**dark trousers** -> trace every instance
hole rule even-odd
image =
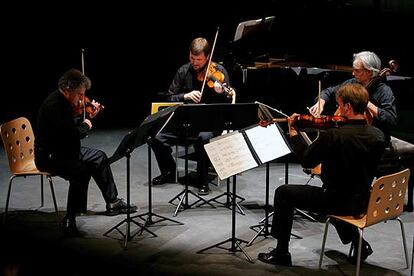
[[[53,156],[44,162],[41,161],[36,163],[41,170],[48,171],[69,181],[70,182],[67,201],[67,217],[75,217],[77,213],[86,211],[88,185],[92,176],[101,192],[106,203],[112,202],[116,199],[118,194],[110,166],[109,165],[107,156],[103,151],[85,147],[81,147],[78,160],[65,159],[58,156]]]
[[[153,139],[150,144],[155,156],[160,170],[162,174],[169,172],[174,172],[176,169],[176,164],[174,159],[172,153],[171,145],[178,142],[176,136],[169,134],[160,134]],[[205,153],[204,145],[209,142],[210,139],[220,134],[220,132],[200,132],[196,137],[192,147],[194,147],[197,164],[197,177],[199,186],[207,185],[208,179],[208,169],[210,162],[206,152]]]
[[[331,214],[344,215],[351,215],[360,213],[361,206],[351,205],[353,203],[343,198],[341,199],[332,193],[326,192],[323,188],[309,185],[299,185],[287,184],[281,186],[276,189],[274,197],[274,213],[272,222],[271,235],[277,239],[277,252],[282,254],[288,252],[289,244],[293,222],[294,210],[296,208],[303,210],[309,211],[323,215]],[[345,223],[338,221],[331,221],[335,227],[342,242],[345,244],[358,239],[359,235],[357,228]]]

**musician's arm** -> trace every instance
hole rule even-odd
[[[396,126],[398,117],[397,116],[396,106],[395,102],[395,98],[391,89],[389,86],[384,85],[378,89],[378,91],[372,96],[368,106],[370,109],[370,105],[375,106],[377,111],[376,114],[372,113],[379,121],[383,125],[390,127]]]

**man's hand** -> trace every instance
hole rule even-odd
[[[92,129],[92,122],[88,119],[84,119],[83,123],[86,123],[89,127],[89,129]]]
[[[295,122],[297,121],[297,117],[300,115],[295,113],[289,117],[288,120],[289,132],[289,136],[292,137],[298,135],[298,134],[297,130],[295,126]]]
[[[190,100],[194,102],[195,103],[199,103],[201,100],[201,92],[196,90],[194,90],[190,92],[185,94],[184,96],[184,100]]]
[[[324,109],[325,101],[324,99],[319,99],[319,101],[317,102],[310,108],[309,109],[310,114],[314,116],[315,117],[320,117]]]

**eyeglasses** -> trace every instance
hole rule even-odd
[[[357,73],[361,73],[365,71],[367,71],[367,69],[363,68],[353,68],[353,72]]]

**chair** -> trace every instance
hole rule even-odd
[[[325,225],[325,228],[319,264],[319,270],[321,267],[323,258],[329,223],[332,218],[340,220],[351,224],[358,228],[359,232],[359,238],[356,274],[358,276],[360,271],[361,251],[363,235],[364,229],[380,222],[385,222],[392,219],[397,219],[400,224],[407,267],[409,267],[405,233],[403,223],[399,216],[403,211],[404,199],[410,174],[409,168],[396,173],[387,175],[386,175],[376,179],[371,186],[371,192],[366,212],[359,217],[349,216],[328,215]],[[352,247],[352,245],[349,254],[351,256]]]
[[[50,173],[39,171],[36,167],[34,160],[34,136],[31,124],[27,118],[21,117],[5,123],[0,126],[1,135],[5,150],[7,154],[9,166],[12,175],[9,180],[9,184],[6,201],[5,212],[3,218],[3,223],[6,224],[7,217],[12,184],[14,179],[17,177],[40,176],[41,180],[41,207],[44,207],[43,177],[47,178],[49,182],[53,200],[57,221],[59,226],[59,215],[53,186],[52,177]]]

